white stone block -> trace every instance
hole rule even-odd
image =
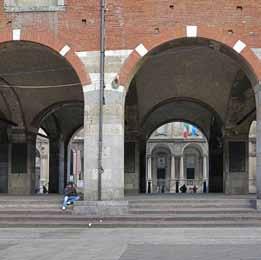
[[[13,32],[13,40],[15,41],[20,40],[21,36],[21,30],[19,29],[14,29]]]
[[[60,50],[60,54],[63,56],[64,56],[69,52],[71,48],[67,45],[66,45]]]
[[[197,26],[188,26],[187,25],[186,30],[187,37],[197,37]]]
[[[135,50],[141,57],[145,56],[148,52],[148,51],[143,44],[138,45],[135,49]]]
[[[247,45],[243,42],[239,40],[235,43],[235,44],[233,48],[236,52],[241,53],[246,46]]]

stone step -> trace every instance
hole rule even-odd
[[[220,205],[220,204],[227,205],[232,205],[234,204],[239,205],[237,204],[244,205],[250,205],[254,203],[256,201],[253,199],[217,199],[213,200],[207,199],[170,199],[172,200],[166,199],[158,199],[154,200],[129,200],[129,204],[132,205],[136,205],[157,204],[155,205],[174,204],[183,205],[188,204],[192,205],[194,204],[196,205],[201,204]]]
[[[46,209],[55,209],[61,207],[61,203],[59,204],[53,204],[49,205],[51,204],[34,205],[33,204],[29,205],[25,204],[17,205],[13,204],[13,205],[6,204],[8,205],[0,205],[0,211],[6,209],[29,209],[33,210]]]
[[[203,214],[199,215],[183,214],[159,215],[149,215],[149,216],[145,214],[141,215],[135,215],[130,214],[122,216],[100,217],[86,216],[70,214],[66,212],[62,212],[60,213],[55,213],[51,214],[47,213],[30,214],[29,212],[18,213],[12,214],[0,214],[0,220],[3,221],[16,221],[40,220],[38,221],[47,220],[53,221],[56,220],[66,220],[74,222],[75,221],[116,221],[120,222],[131,221],[145,222],[150,221],[187,221],[185,222],[194,221],[223,221],[228,220],[232,221],[251,220],[257,220],[261,222],[261,214],[257,213],[233,214],[235,215],[227,214],[220,214],[216,215],[210,214]]]
[[[59,199],[52,199],[46,200],[48,199],[40,200],[24,199],[16,199],[0,200],[0,204],[7,204],[12,203],[16,204],[23,203],[30,204],[30,203],[34,204],[49,203],[51,204],[61,202],[63,198]]]
[[[230,220],[223,220],[197,221],[174,221],[176,220],[169,221],[163,220],[155,221],[140,222],[136,220],[132,221],[130,220],[126,221],[110,220],[103,221],[91,219],[74,221],[61,219],[59,220],[37,219],[17,220],[13,221],[13,220],[4,221],[0,219],[0,227],[71,227],[94,228],[122,228],[126,227],[135,228],[149,227],[153,228],[168,227],[180,227],[184,228],[191,227],[202,227],[200,228],[209,227],[261,227],[261,221],[249,220],[232,221]]]
[[[174,209],[160,209],[156,208],[158,209],[129,209],[128,213],[133,214],[182,214],[192,214],[190,215],[197,214],[228,214],[255,213],[256,211],[255,209],[249,208],[222,208],[218,209],[214,208],[200,208],[196,209],[192,208]]]
[[[129,209],[183,209],[185,208],[198,210],[197,209],[209,208],[222,209],[239,208],[246,209],[250,209],[254,208],[254,205],[248,204],[244,205],[246,204],[240,205],[242,204],[235,204],[231,205],[229,204],[225,205],[219,204],[220,205],[206,204],[162,204],[157,205],[153,204],[136,204],[138,205],[133,204],[129,204]]]
[[[46,216],[55,215],[66,215],[70,214],[71,215],[73,211],[72,209],[67,209],[66,211],[62,211],[60,208],[50,209],[39,209],[35,210],[27,209],[20,209],[14,208],[16,209],[6,209],[0,210],[0,216],[7,215],[11,216],[14,215],[26,215],[30,216],[37,215],[48,215]]]

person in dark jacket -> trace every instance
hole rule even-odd
[[[67,206],[71,204],[74,204],[74,202],[79,200],[80,197],[78,196],[75,185],[74,183],[70,182],[66,187],[64,193],[64,199],[62,209],[65,210],[66,210]]]
[[[183,193],[186,193],[187,192],[187,188],[185,184],[184,184],[180,187],[180,191]]]

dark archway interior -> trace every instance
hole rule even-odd
[[[139,146],[140,164],[139,170],[140,182],[140,191],[145,192],[145,146],[147,138],[159,126],[172,121],[186,121],[198,126],[208,139],[210,156],[210,185],[209,190],[213,192],[224,192],[224,173],[227,163],[227,159],[223,163],[225,142],[229,139],[245,139],[248,135],[249,125],[255,117],[255,99],[252,85],[256,84],[256,78],[249,66],[238,53],[222,44],[211,40],[195,38],[193,39],[183,39],[171,41],[156,48],[145,56],[144,61],[132,80],[126,99],[125,112],[125,144],[133,142]]]
[[[83,125],[84,110],[82,101],[77,103],[69,103],[59,107],[54,111],[44,118],[41,123],[41,128],[43,128],[48,135],[50,143],[50,164],[49,193],[55,193],[59,192],[59,188],[61,175],[58,173],[62,170],[60,168],[62,163],[64,168],[63,185],[65,185],[67,181],[67,153],[68,145],[71,137],[77,129]],[[63,163],[61,156],[61,147],[63,147]]]
[[[6,192],[8,187],[10,193],[15,192],[21,189],[21,193],[26,192],[34,186],[30,184],[30,178],[33,182],[34,169],[33,164],[35,151],[28,151],[29,143],[35,143],[36,135],[40,127],[44,129],[50,139],[50,145],[52,149],[50,160],[50,192],[61,192],[61,182],[67,179],[61,177],[61,170],[66,176],[66,146],[70,137],[76,129],[83,125],[83,96],[81,83],[74,69],[63,56],[47,47],[36,43],[23,41],[13,41],[0,44],[0,111],[1,129],[0,138],[1,142],[0,161],[7,163],[11,158],[5,158],[3,149],[7,151],[6,144],[9,143],[15,148],[15,144],[24,145],[28,149],[21,149],[26,152],[24,156],[16,156],[22,160],[27,160],[24,164],[23,171],[26,172],[21,179],[19,185],[18,180],[20,171],[19,167],[11,167],[12,177],[1,186],[6,188],[0,190]],[[8,165],[2,171],[0,178],[7,180]],[[30,166],[28,166],[28,156],[31,156],[30,161]],[[11,149],[15,155],[17,149]],[[25,187],[17,187],[22,184]]]

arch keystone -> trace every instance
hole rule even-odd
[[[21,37],[21,30],[19,29],[14,29],[12,33],[14,35],[12,37],[14,41],[19,41]]]
[[[190,26],[186,26],[186,33],[187,37],[197,37],[197,26],[193,26],[189,25]]]

